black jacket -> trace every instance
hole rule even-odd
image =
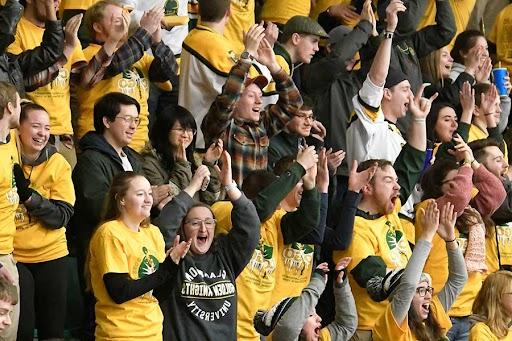
[[[121,159],[115,150],[105,139],[101,134],[91,131],[86,134],[79,142],[79,147],[82,152],[79,156],[75,167],[72,174],[72,178],[75,188],[76,198],[75,209],[75,213],[71,221],[71,227],[68,233],[70,237],[78,238],[81,242],[89,240],[93,231],[100,221],[105,198],[109,190],[112,180],[116,174],[123,171],[122,163]],[[123,151],[127,156],[134,171],[138,172],[141,168],[138,161],[138,154],[129,147],[124,147]]]
[[[59,58],[63,56],[64,40],[64,32],[60,21],[46,21],[45,28],[41,45],[31,50],[25,51],[18,55],[11,54],[6,52],[7,47],[13,42],[17,24],[21,16],[23,8],[17,0],[7,0],[6,4],[0,7],[0,81],[5,81],[15,85],[20,96],[24,98],[25,92],[25,80],[47,69],[56,63]],[[53,77],[48,79],[48,83],[59,74],[56,72]]]

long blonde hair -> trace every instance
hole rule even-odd
[[[472,307],[473,313],[484,318],[486,324],[497,337],[501,339],[507,336],[511,319],[501,302],[502,296],[506,293],[512,293],[512,272],[503,270],[491,274],[484,280],[482,287],[475,300]]]
[[[424,57],[420,59],[420,67],[425,80],[431,81],[433,85],[441,84],[442,87],[444,84],[444,80],[441,73],[440,65],[440,61],[442,50],[442,48],[434,51]]]

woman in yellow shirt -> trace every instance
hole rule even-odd
[[[75,196],[71,175],[71,167],[61,154],[57,153],[56,148],[48,142],[50,135],[50,120],[48,112],[42,106],[32,103],[23,103],[20,116],[19,139],[18,149],[21,154],[21,165],[15,165],[14,174],[20,200],[15,216],[16,230],[14,237],[14,257],[17,261],[20,277],[20,321],[18,331],[18,340],[33,339],[35,325],[40,339],[55,339],[64,338],[64,327],[66,315],[66,305],[68,266],[68,251],[65,233],[65,227],[73,213],[73,207]]]
[[[512,321],[512,272],[503,270],[490,274],[484,281],[482,287],[475,300],[473,306],[473,314],[470,318],[475,322],[470,331],[469,341],[487,341],[512,340],[512,331],[509,329]]]
[[[153,202],[150,183],[143,177],[133,172],[123,172],[114,177],[108,196],[103,223],[92,236],[90,243],[88,268],[93,292],[97,301],[95,306],[96,320],[95,340],[162,340],[162,332],[163,316],[157,300],[153,294],[153,290],[161,287],[176,274],[180,259],[184,257],[190,246],[190,242],[179,242],[179,236],[175,240],[173,246],[166,256],[163,236],[157,227],[149,223],[150,210]]]

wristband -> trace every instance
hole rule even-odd
[[[394,32],[388,31],[384,31],[384,39],[392,39],[394,35]]]
[[[237,188],[237,186],[236,182],[232,181],[232,183],[224,186],[225,191],[227,192]]]
[[[452,239],[454,240],[445,241],[445,243],[450,243],[458,241],[457,240],[457,238]]]
[[[416,122],[420,122],[418,123],[425,122],[426,122],[426,118],[414,118],[413,121]]]

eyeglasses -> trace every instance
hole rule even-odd
[[[316,120],[316,116],[315,116],[311,114],[310,115],[304,114],[295,114],[294,116],[304,120],[308,120],[308,119],[312,121],[315,121]]]
[[[196,135],[197,131],[196,129],[188,128],[173,128],[170,130],[178,131],[183,134],[184,133],[192,134],[194,136]]]
[[[203,220],[199,219],[192,219],[185,222],[186,225],[190,225],[193,229],[199,229],[203,224],[208,228],[210,229],[215,228],[216,224],[216,220],[211,218],[207,218]]]
[[[125,123],[131,124],[130,125],[134,122],[137,127],[140,123],[140,119],[139,117],[127,116],[116,116],[115,119],[121,118]]]
[[[416,289],[416,293],[418,293],[420,297],[424,297],[428,291],[431,296],[433,293],[434,288],[429,286],[430,287],[419,287]]]

